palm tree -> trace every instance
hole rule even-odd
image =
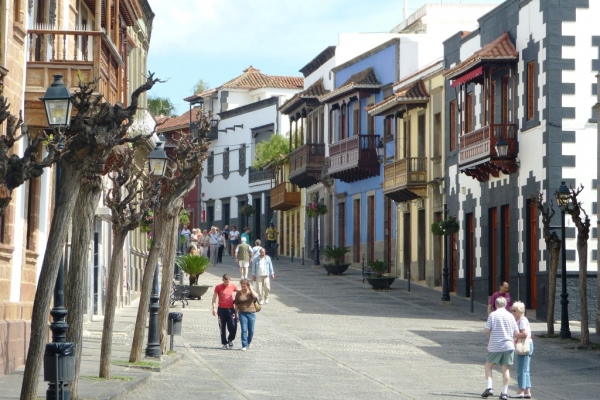
[[[325,256],[331,258],[333,261],[334,265],[340,265],[341,261],[345,254],[350,253],[350,248],[343,246],[339,247],[328,245],[321,251]]]
[[[198,277],[203,273],[204,273],[210,264],[210,261],[207,257],[190,254],[179,256],[176,260],[177,265],[186,273],[190,275],[190,285],[197,285]]]

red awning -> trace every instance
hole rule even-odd
[[[453,80],[452,83],[451,87],[453,88],[461,84],[470,82],[471,81],[483,74],[483,66],[480,66],[463,75]]]

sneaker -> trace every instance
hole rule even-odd
[[[482,393],[481,397],[486,398],[490,396],[493,396],[493,389],[489,388]]]
[[[234,346],[232,342],[230,342],[232,341],[228,342],[229,349],[233,349],[233,345]]]
[[[227,345],[223,345],[222,349],[225,350],[229,349],[228,348],[228,346]]]
[[[261,301],[263,300],[259,301],[260,306],[261,305],[264,305],[265,303],[265,301]]]
[[[268,299],[265,299],[265,304],[268,304]]]
[[[248,345],[248,348],[251,348],[252,346],[252,345],[250,342]]]
[[[501,395],[499,397],[500,400],[508,400],[508,395],[505,393],[501,393]]]
[[[522,393],[516,393],[510,396],[508,397],[513,398],[523,398],[526,396]]]
[[[241,351],[245,351],[248,349],[246,347],[242,347],[241,350]]]

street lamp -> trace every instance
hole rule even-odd
[[[441,302],[450,302],[449,279],[448,259],[449,255],[448,256],[449,251],[448,244],[448,235],[444,235],[444,260],[442,276],[443,281],[442,282],[442,295]],[[447,220],[448,209],[446,204],[444,204],[444,220]],[[440,187],[444,187],[441,184]]]
[[[383,142],[381,138],[379,138],[376,147],[376,155],[377,153],[378,160],[380,163],[383,162],[384,152],[384,146]]]
[[[506,158],[508,153],[509,143],[501,136],[497,142],[496,141],[495,149],[498,157],[502,159]]]
[[[560,337],[563,339],[570,338],[571,334],[569,326],[568,308],[569,300],[568,302],[566,260],[566,245],[565,222],[565,212],[570,203],[570,191],[563,180],[557,192],[555,194],[558,205],[561,210],[561,220],[562,250],[561,257],[562,255],[561,282],[562,286],[561,297],[561,320]]]
[[[148,341],[145,353],[147,357],[159,357],[162,353],[159,340],[158,327],[158,312],[160,307],[159,302],[158,277],[159,272],[157,263],[153,277],[152,292],[150,298],[149,315]],[[163,148],[163,142],[158,141],[155,147],[148,157],[148,170],[150,175],[159,178],[165,175],[168,159],[167,155]],[[158,198],[153,207],[154,220],[152,227],[152,239],[156,240],[156,206]]]
[[[314,265],[320,265],[319,248],[318,228],[318,224],[319,214],[314,217],[314,261]],[[319,194],[317,191],[314,195],[314,201],[317,205],[318,207],[319,198]]]
[[[54,292],[54,304],[50,313],[53,319],[49,328],[52,332],[52,342],[47,344],[44,357],[44,369],[45,381],[49,381],[49,385],[46,399],[70,398],[70,390],[67,383],[74,379],[75,371],[74,358],[71,353],[75,344],[66,342],[66,333],[68,329],[66,318],[68,312],[64,303],[64,261],[61,256]],[[59,138],[70,124],[72,105],[70,92],[62,80],[62,75],[55,74],[54,81],[45,93],[44,97],[40,98],[44,105],[49,126],[56,132]],[[61,176],[61,169],[58,162],[56,166],[55,191],[55,203],[58,204],[59,183]],[[61,148],[62,141],[58,147]]]

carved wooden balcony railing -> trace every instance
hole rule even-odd
[[[29,49],[27,56],[26,85],[25,102],[28,123],[32,126],[46,126],[47,122],[43,106],[39,100],[53,80],[52,74],[62,74],[65,83],[73,92],[77,87],[80,79],[87,82],[99,77],[96,92],[101,93],[107,101],[113,104],[121,102],[126,106],[128,100],[125,95],[125,76],[124,63],[118,50],[103,31],[30,29],[27,34]]]
[[[271,209],[274,210],[287,211],[295,208],[301,206],[301,193],[294,187],[296,186],[289,182],[284,182],[277,185],[271,189]]]
[[[320,143],[310,143],[304,145],[290,153],[289,157],[290,169],[288,178],[290,182],[302,188],[306,188],[318,183],[322,179],[323,168],[325,160],[325,145]]]
[[[517,154],[516,124],[491,124],[461,136],[459,139],[459,169],[466,174],[475,178],[480,181],[488,181],[490,173],[497,178],[500,171],[508,174],[515,172],[517,166],[515,161]],[[496,152],[495,146],[497,142],[501,137],[509,144],[507,155],[504,159],[499,158]]]
[[[383,190],[384,194],[397,202],[403,202],[426,196],[427,192],[427,157],[417,157],[415,158],[404,158],[384,166],[384,181]]]
[[[253,183],[263,181],[267,181],[271,180],[271,171],[269,170],[257,170],[251,167],[249,169],[249,183]]]
[[[376,151],[376,146],[379,135],[357,135],[342,140],[329,145],[329,175],[334,178],[349,183],[380,175],[380,166]]]

